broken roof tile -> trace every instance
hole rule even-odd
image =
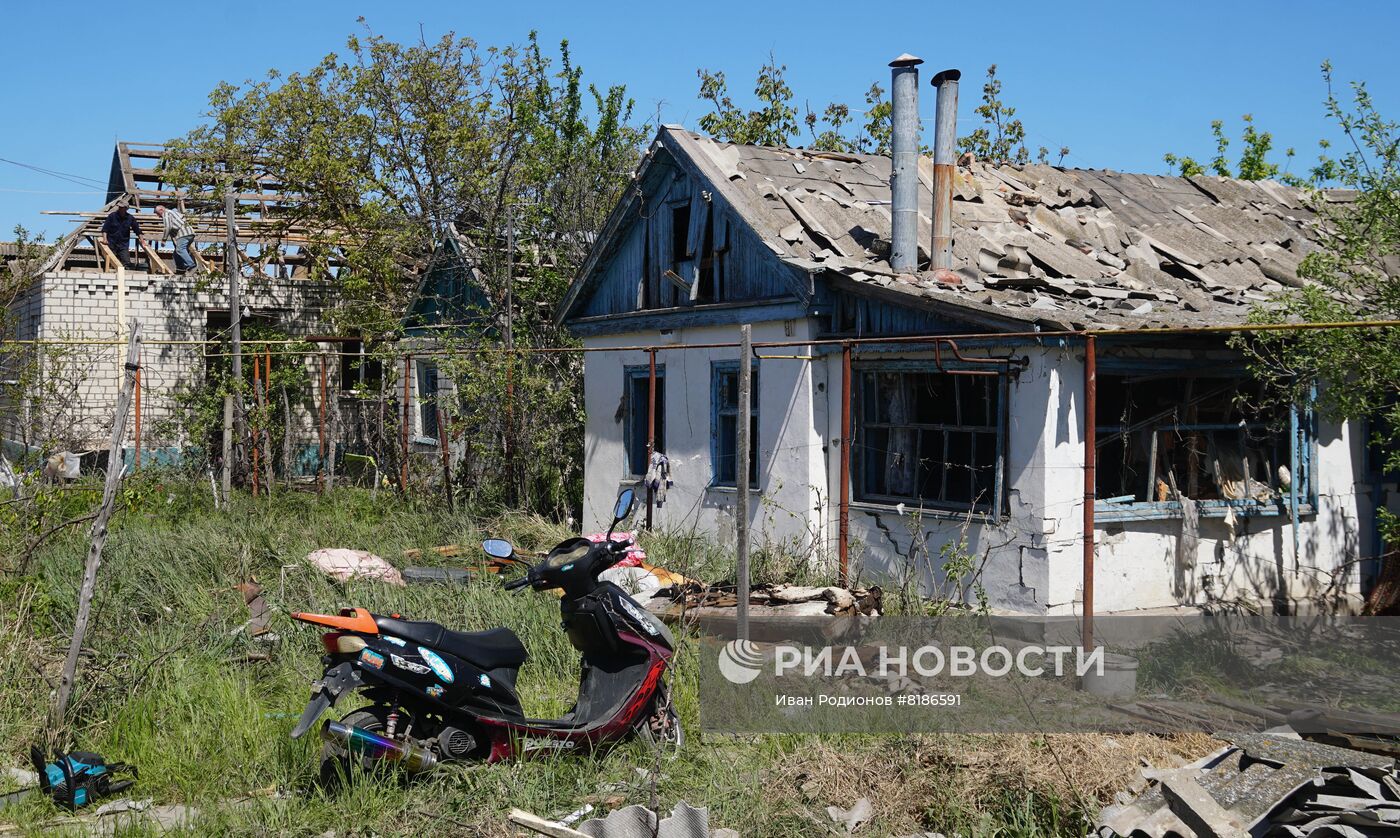
[[[889,160],[886,156],[735,145],[670,128],[662,130],[694,154],[702,154],[727,178],[718,191],[782,259],[814,271],[856,273],[856,281],[889,282],[891,289],[1040,323],[1051,321],[1029,309],[1061,308],[1068,314],[1057,321],[1091,325],[1133,325],[1239,321],[1248,314],[1250,301],[1295,283],[1298,262],[1316,247],[1307,196],[1292,187],[1203,176],[1185,178],[1032,165],[1017,167],[975,163],[954,168],[953,235],[954,268],[973,281],[958,289],[918,274],[916,286],[891,279],[887,266],[890,227]],[[918,158],[920,259],[926,259],[930,248],[933,168],[927,157]],[[1040,287],[1034,294],[1012,289],[1015,284]],[[1324,200],[1351,200],[1340,191]]]

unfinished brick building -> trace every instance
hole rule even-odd
[[[164,146],[121,142],[115,147],[105,205],[95,211],[54,214],[71,215],[78,226],[58,241],[9,310],[16,341],[4,349],[5,385],[0,392],[0,439],[9,456],[41,448],[104,449],[121,375],[121,346],[132,318],[140,320],[143,339],[142,449],[151,460],[174,459],[208,441],[184,438],[178,422],[174,422],[176,393],[202,381],[218,350],[204,342],[225,338],[232,324],[224,257],[230,230],[223,203],[211,190],[177,189],[166,181],[161,165]],[[265,174],[228,172],[220,163],[210,163],[209,179],[231,179],[237,192],[234,231],[242,277],[243,328],[258,322],[293,337],[326,332],[326,315],[335,302],[332,278],[341,267],[339,250],[319,235],[287,220],[295,200],[278,193],[279,185]],[[159,202],[183,211],[194,230],[195,269],[182,276],[172,269],[173,246],[162,239],[163,223],[153,210]],[[130,252],[136,270],[123,269],[102,238],[102,223],[120,202],[127,202],[144,239]],[[310,425],[313,405],[290,405],[299,424]],[[311,375],[311,359],[278,359],[278,363],[302,363]],[[136,446],[132,426],[127,446]]]

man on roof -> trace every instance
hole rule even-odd
[[[123,198],[106,218],[102,226],[102,231],[106,244],[121,264],[128,270],[137,270],[130,256],[130,245],[133,238],[140,240],[140,229],[138,221],[128,210],[127,201]]]
[[[194,267],[195,263],[190,251],[194,238],[194,231],[182,213],[164,204],[156,204],[155,211],[164,222],[164,236],[173,243],[175,251],[175,261],[176,271],[183,275]]]

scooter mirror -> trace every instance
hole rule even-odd
[[[513,545],[508,541],[504,539],[494,539],[483,540],[482,547],[485,553],[490,556],[501,559],[508,559],[513,557],[515,551]]]
[[[622,490],[619,495],[616,502],[614,512],[614,524],[628,517],[632,511],[635,499],[635,492],[630,487]]]

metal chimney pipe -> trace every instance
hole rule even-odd
[[[937,90],[934,155],[933,212],[933,232],[930,269],[936,272],[943,271],[949,274],[945,281],[951,280],[952,256],[951,209],[956,148],[956,125],[959,69],[947,69],[935,75],[931,83]]]
[[[891,97],[892,107],[891,169],[892,223],[890,266],[894,271],[911,273],[917,270],[918,204],[918,66],[923,60],[906,53],[889,62],[892,69]]]

